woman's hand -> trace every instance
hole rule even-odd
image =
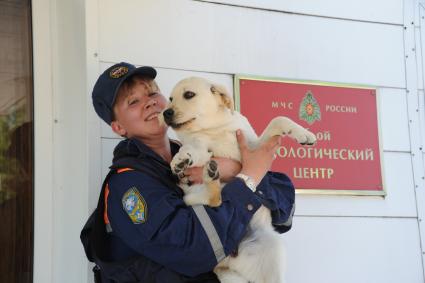
[[[258,185],[264,176],[270,168],[274,159],[275,159],[277,150],[280,145],[281,140],[281,136],[275,136],[255,149],[249,149],[244,134],[239,129],[236,134],[241,153],[241,160],[242,164],[237,161],[227,158],[212,158],[217,162],[221,181],[226,182],[230,181],[235,176],[239,173],[242,173],[249,176],[255,180]],[[203,167],[191,167],[184,171],[185,178],[191,183],[199,184],[203,182]]]
[[[262,144],[258,148],[254,149],[249,149],[244,135],[240,129],[236,133],[237,140],[239,144],[241,155],[242,168],[240,173],[242,173],[249,176],[255,180],[258,185],[262,179],[267,172],[271,167],[272,163],[276,157],[276,152],[281,142],[281,136],[275,136],[271,137],[268,141]]]
[[[221,182],[228,182],[240,172],[242,167],[241,163],[235,160],[228,158],[219,157],[211,158],[216,161],[218,165],[219,174]],[[192,183],[203,183],[203,167],[192,167],[187,169],[183,172],[188,181]]]
[[[203,182],[203,167],[189,167],[191,168],[187,168],[184,172],[184,178],[186,178],[187,184],[191,185],[192,184],[199,184]]]
[[[235,160],[229,158],[215,157],[216,158],[211,158],[216,161],[218,165],[219,174],[221,182],[228,182],[230,181],[241,171],[242,165],[241,163]]]

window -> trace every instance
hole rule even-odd
[[[32,64],[31,17],[31,6],[29,0],[0,0],[0,217],[1,221],[0,236],[0,282],[6,282],[27,283],[32,282],[33,256],[33,87]]]

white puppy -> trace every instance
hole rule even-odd
[[[221,189],[224,184],[220,184],[217,165],[210,157],[226,157],[241,161],[240,151],[235,135],[236,129],[241,129],[245,136],[249,147],[254,148],[275,135],[287,135],[302,144],[315,144],[316,136],[287,117],[277,117],[272,120],[259,138],[246,118],[238,112],[234,111],[232,99],[224,88],[201,78],[192,77],[181,81],[175,86],[171,94],[169,107],[165,109],[162,116],[167,124],[173,128],[183,145],[170,163],[173,172],[183,178],[181,186],[185,193],[184,201],[189,205],[201,204],[218,207],[221,203]],[[283,282],[282,266],[283,262],[283,248],[279,234],[274,231],[271,222],[270,210],[262,206],[254,215],[251,221],[246,235],[240,244],[238,250],[238,256],[226,258],[219,263],[214,270],[222,283],[279,283]],[[204,184],[189,186],[182,173],[187,168],[193,166],[204,166]]]

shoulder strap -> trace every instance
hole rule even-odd
[[[98,248],[105,242],[99,243],[97,239],[101,239],[104,237],[98,237],[102,230],[100,226],[102,217],[102,213],[104,205],[103,198],[104,200],[104,195],[105,187],[110,177],[116,170],[110,170],[103,183],[97,206],[90,216],[82,230],[80,236],[80,238],[83,244],[87,258],[92,262],[96,262],[99,260],[99,256],[103,255],[102,248]]]
[[[103,183],[96,210],[92,213],[96,215],[94,217],[93,230],[90,236],[90,242],[92,246],[93,252],[93,257],[98,260],[107,258],[106,251],[105,247],[107,246],[107,237],[105,237],[106,232],[106,227],[104,222],[103,213],[105,206],[105,191],[106,185],[112,175],[116,173],[116,170],[110,170]]]

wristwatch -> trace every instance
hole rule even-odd
[[[253,178],[247,175],[240,173],[236,175],[236,177],[242,179],[247,187],[253,191],[254,193],[256,190],[257,185]]]

